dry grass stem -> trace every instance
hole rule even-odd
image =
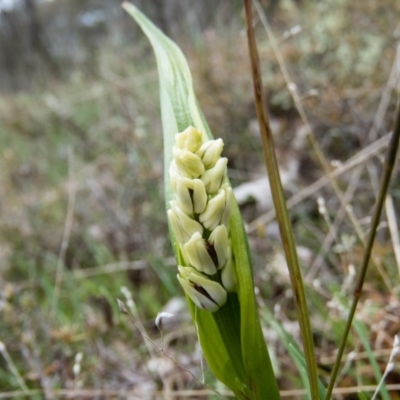
[[[390,139],[390,134],[387,134],[362,150],[342,165],[332,172],[332,176],[336,178],[360,164],[361,164],[383,151],[387,145]],[[329,184],[328,178],[325,175],[290,198],[287,202],[288,209],[289,209],[300,203],[304,200],[312,196],[325,186]],[[275,218],[275,210],[271,210],[257,218],[247,225],[247,232],[251,233],[256,231],[260,225],[270,222]]]
[[[400,277],[400,239],[397,221],[397,218],[393,202],[392,196],[388,195],[385,202],[385,207],[389,229],[392,241],[392,244],[397,265]]]

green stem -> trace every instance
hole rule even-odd
[[[361,295],[372,251],[378,225],[380,221],[382,211],[389,186],[390,181],[396,160],[396,157],[399,145],[400,131],[400,101],[397,108],[397,117],[392,137],[389,143],[387,153],[381,178],[380,187],[374,210],[364,255],[353,294],[353,301],[351,306],[339,349],[332,372],[325,399],[326,400],[330,399],[337,376],[347,340],[354,317],[359,299]]]
[[[264,156],[267,168],[277,218],[290,275],[292,287],[295,298],[308,373],[310,388],[311,398],[316,400],[319,399],[318,385],[318,377],[314,346],[309,315],[302,278],[293,233],[280,178],[278,166],[274,148],[273,135],[270,127],[268,115],[266,111],[266,103],[262,83],[258,53],[254,33],[252,17],[251,0],[244,0],[246,14],[247,32],[249,51],[252,71],[255,99],[255,103],[260,129],[263,147]]]

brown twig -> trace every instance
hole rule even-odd
[[[296,305],[300,328],[309,381],[311,398],[316,400],[319,398],[318,383],[318,378],[313,339],[302,277],[293,233],[284,195],[277,162],[274,145],[273,136],[266,110],[266,104],[261,75],[260,66],[253,25],[252,10],[252,0],[244,0],[245,8],[249,53],[251,65],[256,109],[262,142],[265,162],[266,163],[273,201],[275,208],[283,246],[286,258]]]

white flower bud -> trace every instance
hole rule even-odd
[[[179,273],[177,276],[179,281],[187,294],[198,307],[212,312],[216,311],[226,303],[227,297],[227,292],[219,283],[211,280],[206,277],[195,269],[190,267],[186,267],[178,266]]]
[[[192,219],[183,212],[179,207],[175,201],[170,201],[171,208],[168,212],[168,217],[173,230],[178,241],[182,244],[186,243],[192,236],[196,232],[203,233],[203,229],[202,225],[198,222]]]
[[[228,292],[235,292],[237,289],[237,276],[235,268],[235,263],[233,259],[231,250],[229,247],[229,253],[227,259],[227,261],[221,272],[221,279],[223,286],[226,290]]]
[[[173,153],[176,166],[178,171],[182,176],[190,178],[197,178],[203,174],[205,170],[204,166],[200,158],[200,157],[186,149],[180,149],[174,148]]]
[[[229,231],[229,222],[231,214],[232,209],[233,197],[233,191],[231,187],[226,184],[222,187],[225,189],[226,193],[226,200],[225,209],[221,220],[221,224],[226,226]]]
[[[227,174],[227,158],[219,158],[214,167],[204,172],[201,178],[205,185],[206,189],[208,193],[216,193],[220,188]]]
[[[212,258],[207,248],[207,244],[200,233],[196,231],[192,236],[190,240],[184,245],[184,249],[185,255],[189,261],[189,263],[199,271],[207,274],[208,275],[213,275],[217,272],[216,267]]]
[[[216,196],[209,200],[206,208],[204,212],[200,214],[199,218],[200,222],[204,225],[204,227],[212,231],[222,222],[226,225],[228,224],[231,210],[232,202],[231,203],[232,190],[229,186],[225,186],[221,188]]]
[[[224,145],[222,139],[215,140],[210,140],[204,143],[201,147],[196,153],[201,159],[206,169],[212,168],[216,164],[220,157]]]
[[[222,268],[225,264],[228,256],[229,248],[228,231],[225,225],[218,225],[212,232],[208,240],[208,241],[213,247],[216,253],[218,261],[218,269]]]
[[[182,132],[175,135],[175,144],[176,148],[181,149],[186,149],[194,153],[200,149],[203,142],[203,138],[201,132],[195,128],[190,126]]]
[[[181,254],[180,261],[184,266],[178,266],[179,271],[178,278],[186,293],[199,308],[214,312],[224,305],[227,300],[227,291],[235,291],[237,287],[237,278],[231,249],[229,243],[229,223],[233,199],[232,188],[225,181],[227,174],[227,158],[221,158],[224,142],[220,139],[203,141],[207,138],[194,127],[189,127],[184,131],[176,135],[173,150],[173,159],[169,171],[171,187],[175,195],[175,201],[171,201],[168,216],[171,228],[176,237],[179,250]],[[211,279],[211,275],[216,275],[218,270],[222,270],[220,276],[222,284]]]
[[[190,179],[182,177],[177,177],[175,181],[176,193],[177,200],[181,208],[185,213],[190,214],[196,213],[197,214],[203,212],[207,204],[207,195],[204,184],[200,179]]]

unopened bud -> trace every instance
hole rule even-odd
[[[201,178],[205,185],[206,189],[208,193],[216,193],[220,188],[227,174],[227,158],[219,158],[214,167],[208,170],[203,174]]]
[[[225,186],[221,188],[216,196],[209,200],[206,208],[204,212],[200,214],[199,218],[200,222],[204,225],[204,227],[212,231],[221,223],[228,224],[232,205],[232,190],[229,186]]]
[[[203,138],[201,132],[195,128],[190,126],[182,132],[175,135],[175,144],[176,148],[181,149],[186,149],[194,153],[200,149],[203,142]]]
[[[210,140],[204,143],[196,153],[201,159],[206,169],[209,169],[215,166],[221,155],[222,150],[224,145],[222,139],[215,140]]]
[[[195,269],[190,267],[186,267],[178,266],[179,273],[177,277],[185,291],[195,304],[198,307],[212,312],[216,311],[226,303],[227,297],[227,292],[219,283],[211,280],[206,277]]]
[[[226,202],[224,212],[222,216],[221,223],[223,225],[227,226],[228,230],[229,228],[229,223],[232,210],[233,196],[233,192],[232,188],[227,185],[225,186],[226,196]]]
[[[223,286],[226,290],[228,292],[235,292],[237,289],[237,276],[235,268],[235,263],[232,256],[231,250],[229,247],[229,252],[225,266],[222,268],[221,275],[221,279]]]
[[[170,202],[171,207],[168,211],[168,217],[172,228],[178,241],[182,244],[186,243],[192,236],[196,232],[203,233],[203,229],[202,225],[198,222],[192,219],[183,212],[179,207],[175,200]]]
[[[191,179],[187,178],[177,177],[176,180],[176,194],[179,205],[184,212],[188,214],[199,213],[203,212],[207,204],[207,195],[204,184],[200,179]]]
[[[213,259],[210,254],[207,248],[205,240],[202,237],[200,233],[196,232],[188,242],[184,246],[184,251],[185,255],[189,261],[189,263],[199,271],[206,273],[208,275],[214,275],[217,271]]]
[[[204,173],[205,169],[200,157],[186,149],[178,149],[174,148],[173,154],[177,169],[179,173],[183,176],[190,178],[197,178]]]
[[[212,232],[208,240],[208,241],[213,247],[216,253],[218,261],[218,269],[222,268],[225,264],[228,256],[229,248],[228,231],[225,225],[218,225]]]

